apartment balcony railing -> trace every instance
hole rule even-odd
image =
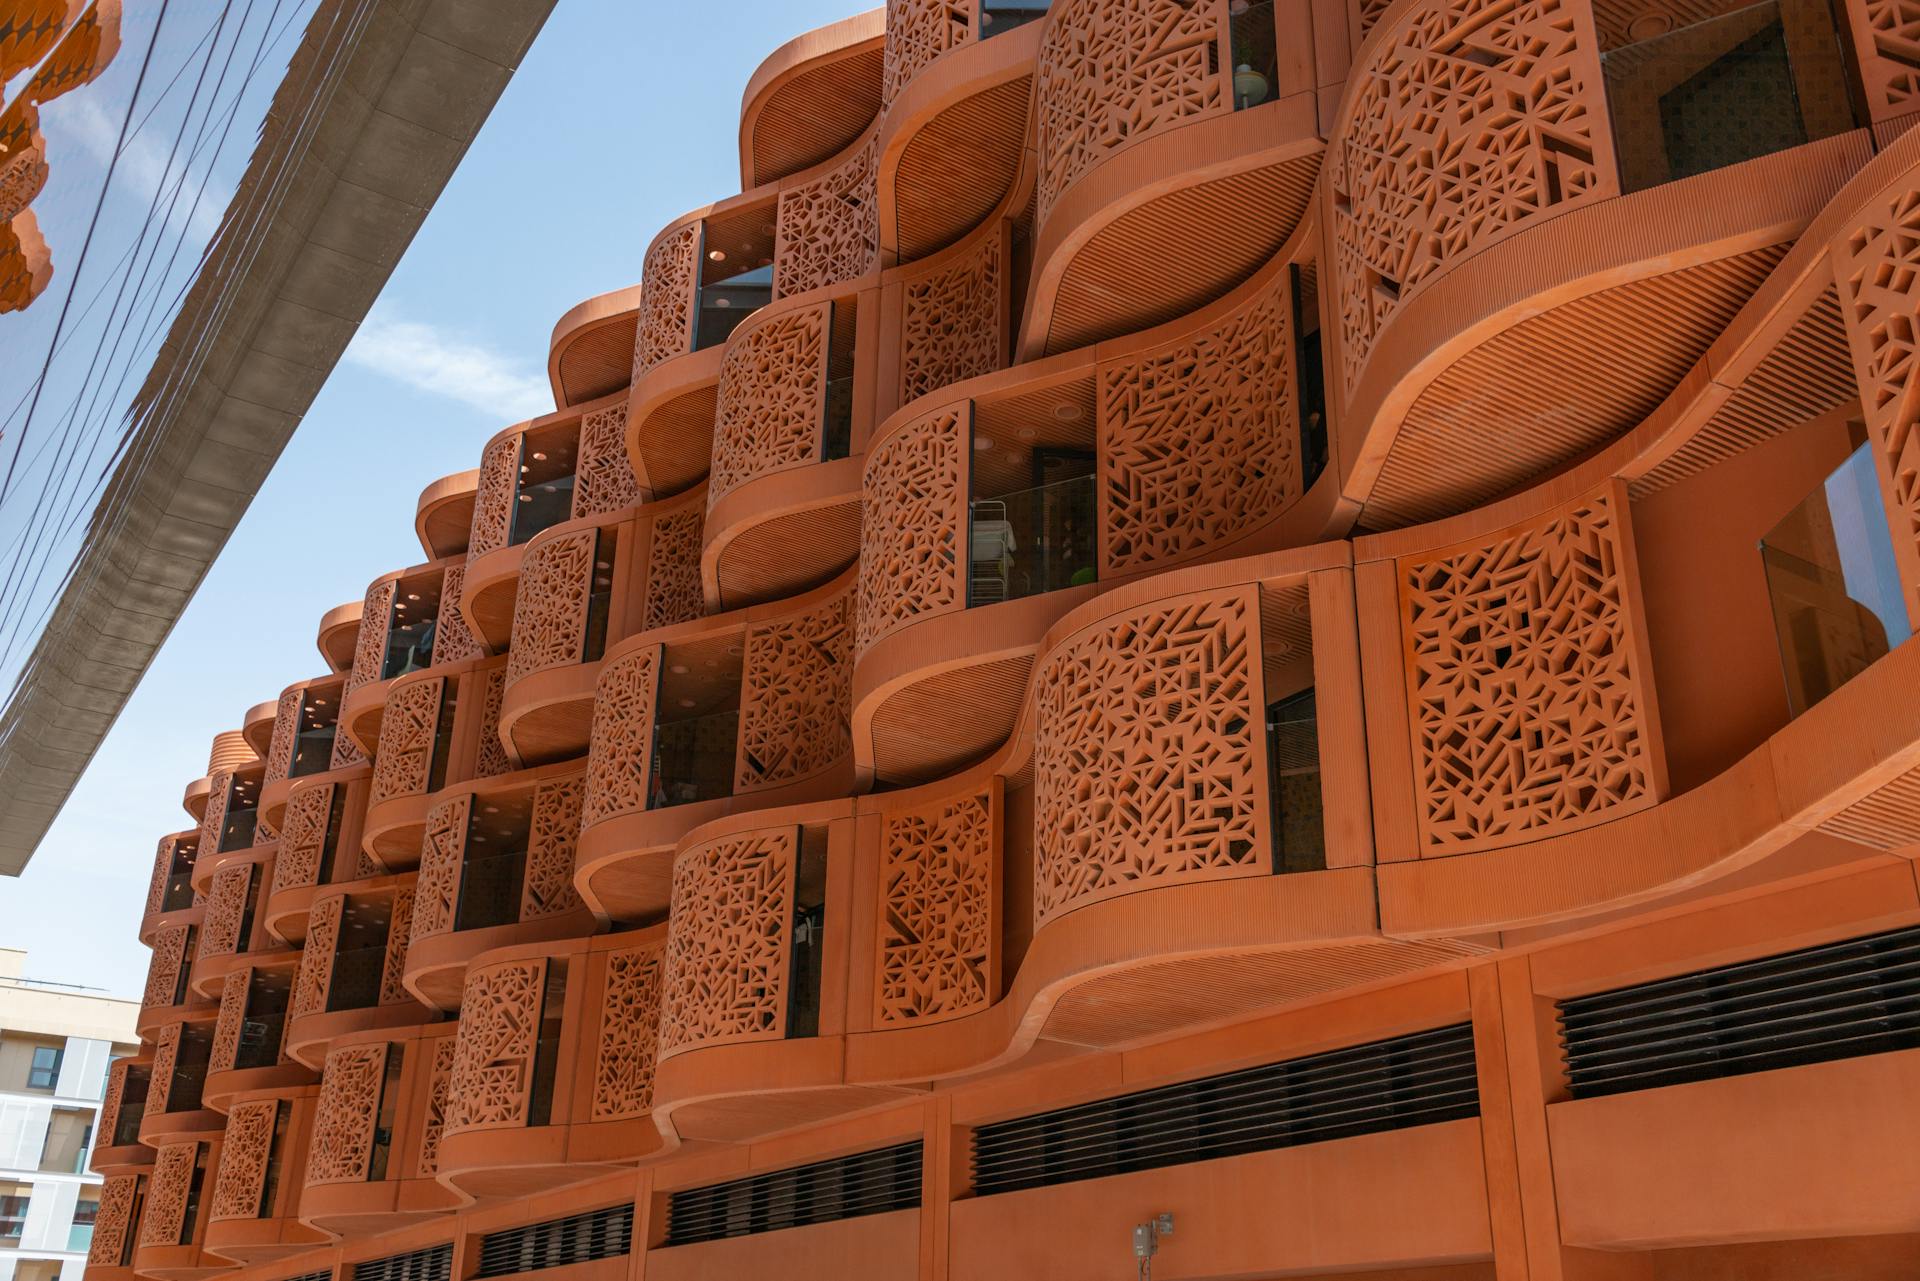
[[[169,1022],[155,1038],[148,1088],[140,1126],[140,1141],[150,1146],[217,1127],[215,1114],[206,1109],[204,1089],[211,1059],[214,1025],[210,1010],[198,1016]]]
[[[98,1173],[111,1176],[151,1162],[151,1152],[141,1143],[140,1133],[151,1076],[151,1060],[144,1057],[117,1059],[110,1069],[97,1125],[96,1138],[91,1156],[91,1167]]]
[[[1038,220],[1042,225],[1073,183],[1120,151],[1178,127],[1264,103],[1299,87],[1281,84],[1275,51],[1273,5],[1232,0],[1175,3],[1171,0],[1060,0],[1051,6],[1036,78]],[[1126,129],[1102,128],[1100,121],[1127,119]]]
[[[460,605],[465,568],[461,558],[448,559],[381,577],[370,586],[364,602],[353,667],[343,686],[341,713],[344,726],[338,731],[358,743],[372,744],[378,737],[377,725],[388,683],[413,673],[482,656],[486,652],[470,630]],[[351,749],[342,748],[337,759],[346,764]]]
[[[1296,506],[1326,465],[1326,444],[1316,316],[1292,261],[1275,260],[1237,293],[1192,319],[1165,326],[1085,364],[1086,372],[1056,385],[1047,405],[1027,388],[939,405],[889,427],[867,454],[861,581],[861,650],[912,620],[1224,556],[1249,544]]]
[[[460,974],[475,950],[587,928],[591,921],[573,884],[574,858],[586,777],[578,772],[549,772],[529,782],[452,795],[436,804],[428,818],[411,921],[409,980],[424,997],[446,1009],[458,1006]],[[437,940],[485,932],[471,947],[444,947]]]
[[[192,883],[192,874],[199,847],[199,835],[197,831],[175,833],[161,838],[157,848],[145,911],[148,918],[187,910],[195,905],[195,894]]]
[[[289,1056],[286,1037],[299,962],[290,954],[235,969],[225,978],[209,1056],[209,1098],[220,1107],[237,1091],[302,1084],[311,1079],[309,1070]]]
[[[877,143],[871,134],[835,163],[781,181],[776,192],[745,197],[702,218],[667,228],[648,249],[644,270],[634,369],[635,382],[665,360],[730,342],[745,319],[774,300],[853,281],[873,273],[879,266]]]
[[[500,949],[477,962],[466,977],[446,1122],[446,1169],[455,1181],[478,1192],[489,1174],[525,1166],[516,1179],[535,1177],[530,1168],[553,1164],[564,1154],[577,1161],[602,1153],[647,1151],[660,1140],[645,1119],[651,1111],[665,930],[659,927],[630,933]]]
[[[328,1241],[326,1235],[297,1221],[319,1086],[308,1085],[269,1092],[255,1091],[238,1096],[229,1106],[217,1177],[212,1183],[204,1241],[207,1250],[246,1263],[264,1261]]]
[[[760,314],[733,335],[720,373],[708,505],[710,511],[729,492],[748,481],[792,468],[847,457],[852,443],[855,301],[826,301]]]
[[[943,54],[979,40],[991,38],[1045,17],[1050,0],[960,0],[956,3],[927,4],[909,0],[888,0],[883,55],[882,88],[883,111],[912,79]]]
[[[327,1053],[313,1120],[299,1206],[300,1219],[326,1230],[406,1219],[454,1207],[459,1200],[435,1183],[454,1056],[454,1029],[449,1025],[425,1025],[381,1034],[364,1034],[346,1038]]]
[[[791,614],[750,624],[742,634],[722,632],[675,643],[626,646],[609,656],[600,674],[582,815],[582,838],[615,819],[738,794],[766,792],[820,777],[850,760],[851,592],[843,585],[817,591]]]
[[[288,1053],[298,1061],[316,1067],[328,1041],[343,1030],[390,1026],[419,1017],[419,1008],[403,983],[414,902],[414,877],[410,875],[359,883],[351,893],[334,893],[315,899],[310,911],[305,941],[287,1013],[290,1024],[284,1035]],[[337,1020],[320,1016],[349,1013],[356,1017]]]
[[[185,1139],[158,1147],[139,1220],[139,1237],[131,1262],[136,1271],[172,1271],[194,1268],[202,1263],[201,1248],[223,1144],[220,1131],[201,1138]]]
[[[283,811],[281,840],[274,863],[270,897],[289,896],[327,884],[375,875],[379,871],[361,851],[359,837],[371,781],[363,774],[356,778],[303,783],[289,792]],[[282,913],[270,904],[269,923]]]
[[[502,549],[526,545],[542,532],[569,521],[612,514],[637,504],[641,495],[625,449],[626,410],[624,401],[586,411],[552,416],[496,435],[483,452],[467,549],[467,565]],[[491,617],[491,611],[475,610],[477,617]]]

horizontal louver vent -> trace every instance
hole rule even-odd
[[[539,1270],[630,1254],[635,1207],[629,1203],[582,1214],[486,1235],[482,1239],[476,1278],[489,1278]]]
[[[974,1193],[988,1195],[1474,1116],[1479,1109],[1471,1028],[1465,1024],[1168,1086],[977,1128],[973,1140]]]
[[[921,1197],[922,1142],[915,1141],[894,1147],[676,1193],[670,1199],[667,1245],[676,1246],[918,1207]]]
[[[356,1263],[353,1268],[353,1281],[449,1281],[451,1273],[452,1244],[442,1245],[386,1258]]]
[[[284,1281],[331,1281],[332,1273],[329,1269],[311,1272],[284,1279]]]
[[[1920,928],[1911,928],[1559,1002],[1560,1028],[1574,1097],[1591,1097],[1920,1046]]]

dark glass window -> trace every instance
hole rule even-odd
[[[29,1069],[27,1085],[29,1089],[42,1090],[51,1090],[55,1088],[64,1055],[64,1047],[36,1046],[33,1050]]]

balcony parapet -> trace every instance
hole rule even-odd
[[[282,813],[283,828],[265,904],[265,928],[275,937],[297,947],[303,940],[315,891],[325,885],[379,876],[385,870],[362,849],[362,833],[372,770],[365,764],[294,780]]]
[[[469,1195],[485,1197],[580,1181],[661,1152],[666,1142],[650,1119],[664,928],[503,948],[478,958],[467,975],[441,1154],[441,1177]]]
[[[110,1174],[103,1183],[85,1270],[88,1276],[116,1281],[133,1281],[132,1254],[140,1232],[139,1215],[146,1185],[153,1169],[151,1156],[143,1165]]]
[[[158,843],[140,930],[140,940],[152,947],[163,933],[179,927],[199,924],[204,898],[194,887],[194,869],[198,857],[199,831],[194,829],[162,836]]]
[[[205,908],[197,907],[170,916],[183,919],[155,931],[149,944],[152,950],[140,1011],[136,1020],[136,1030],[145,1038],[173,1017],[190,1002],[192,993],[189,983],[193,949],[197,942],[196,932]]]
[[[208,1187],[217,1179],[223,1148],[222,1130],[214,1130],[196,1138],[184,1138],[158,1147],[141,1210],[138,1236],[130,1264],[137,1274],[163,1281],[186,1281],[225,1268],[225,1262],[205,1256],[202,1247],[211,1206],[210,1197],[194,1197],[195,1186]]]
[[[240,857],[229,856],[212,879],[192,961],[190,988],[201,997],[217,997],[230,973],[247,965],[251,958],[268,957],[286,948],[268,929],[265,904],[273,882],[277,846],[256,847]]]
[[[1311,542],[1336,521],[1325,471],[1328,429],[1319,405],[1320,367],[1305,339],[1318,325],[1310,297],[1302,297],[1318,239],[1309,223],[1286,249],[1234,292],[1189,317],[1125,339],[960,383],[908,405],[883,424],[865,458],[855,735],[863,766],[885,781],[922,781],[995,748],[1009,734],[1033,648],[1050,623],[1089,597],[1148,573]],[[974,723],[939,728],[903,722],[918,701],[942,707],[965,680]],[[1083,460],[1072,475],[1035,487],[1023,461],[1042,450]],[[979,623],[926,624],[971,610],[980,610]]]
[[[376,754],[387,697],[393,682],[417,671],[463,662],[484,656],[485,650],[469,627],[461,606],[466,559],[455,556],[381,576],[371,584],[365,598],[352,671],[343,685],[338,730],[363,757]]]
[[[510,944],[540,942],[577,935],[593,929],[593,918],[574,886],[574,865],[586,776],[577,761],[525,771],[438,794],[426,822],[411,922],[404,981],[409,991],[433,1009],[458,1009],[467,966],[477,954]]]
[[[281,695],[275,709],[271,739],[262,755],[265,766],[260,801],[260,813],[275,829],[282,827],[289,795],[295,783],[319,776],[330,782],[369,762],[351,737],[338,729],[347,678],[331,675],[291,685]]]
[[[391,689],[370,785],[362,843],[365,853],[383,869],[400,870],[417,865],[427,814],[437,793],[454,785],[495,777],[513,768],[500,734],[507,656],[456,664],[399,678]]]
[[[153,1047],[148,1089],[139,1124],[139,1142],[156,1150],[165,1144],[220,1130],[223,1119],[205,1103],[204,1090],[218,1010],[212,1002],[186,1008],[151,1037]]]
[[[667,854],[685,830],[720,814],[845,793],[852,785],[848,725],[852,630],[852,573],[794,600],[641,634],[610,651],[599,676],[576,876],[590,906],[615,920],[648,919],[667,905]]]
[[[144,1111],[152,1065],[152,1051],[143,1048],[138,1055],[116,1059],[110,1068],[97,1124],[97,1135],[89,1168],[109,1179],[152,1166],[153,1150],[139,1141],[138,1130]]]
[[[459,597],[464,620],[486,652],[498,654],[508,648],[522,563],[531,541],[542,532],[567,523],[614,516],[641,502],[649,492],[637,477],[626,452],[628,408],[624,391],[510,427],[492,437],[483,451]]]
[[[314,1070],[293,1060],[287,1051],[289,1009],[301,962],[300,954],[289,951],[258,958],[228,973],[221,986],[219,1012],[214,1025],[204,1096],[213,1109],[227,1113],[229,1099],[252,1090],[284,1089],[313,1083]]]
[[[217,1179],[209,1183],[210,1202],[203,1241],[206,1253],[243,1265],[265,1262],[329,1241],[326,1235],[300,1222],[297,1215],[319,1087],[310,1081],[302,1086],[246,1091],[230,1099]]]
[[[436,1181],[454,1052],[455,1028],[450,1024],[422,1024],[346,1036],[327,1054],[313,1124],[299,1208],[301,1220],[324,1231],[354,1235],[377,1232],[458,1207],[462,1199]]]
[[[318,1069],[334,1039],[349,1033],[419,1023],[425,1014],[403,984],[417,875],[410,873],[328,887],[314,898],[287,1015],[286,1052],[299,1064]]]

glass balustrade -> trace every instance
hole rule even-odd
[[[1268,706],[1266,724],[1275,873],[1320,870],[1326,866],[1321,777],[1317,743],[1317,717],[1314,691],[1309,689]]]
[[[1271,100],[1278,92],[1278,66],[1274,7],[1271,0],[1230,0],[1229,11],[1232,92],[1235,110],[1243,110]]]
[[[648,809],[654,809],[727,797],[733,794],[739,725],[737,709],[662,722],[656,727]]]
[[[996,0],[981,7],[979,18],[979,38],[985,39],[1008,32],[1044,17],[1049,7],[1049,0],[1028,0],[1024,3],[1014,0]]]
[[[1791,714],[1799,715],[1908,638],[1910,631],[1893,545],[1870,446],[1864,444],[1767,533],[1760,543]]]
[[[702,350],[724,343],[746,318],[772,300],[773,268],[770,262],[721,278],[719,264],[708,262],[710,270],[699,289],[694,350]]]
[[[1097,581],[1095,482],[1089,459],[1086,474],[970,502],[968,601],[969,607],[997,603]]]
[[[525,864],[525,850],[518,849],[492,853],[468,853],[462,867],[455,918],[455,929],[462,931],[514,924],[518,921]]]
[[[1647,9],[1618,24],[1633,41],[1603,51],[1601,60],[1623,190],[1633,192],[1728,166],[1851,130],[1858,124],[1839,34],[1825,0],[1764,0],[1676,28],[1671,8]]]

